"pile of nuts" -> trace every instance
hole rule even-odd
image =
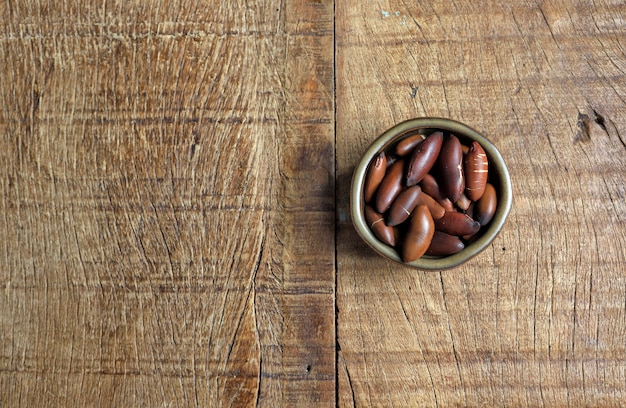
[[[427,136],[415,134],[406,137],[386,152],[379,153],[369,165],[364,182],[365,217],[369,227],[378,239],[389,246],[396,248],[404,262],[411,262],[424,255],[447,256],[461,251],[493,217],[497,206],[496,192],[488,177],[488,159],[482,146],[475,140],[467,147],[453,134],[436,131]]]

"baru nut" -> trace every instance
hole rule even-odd
[[[454,134],[436,130],[429,135],[413,134],[404,138],[385,152],[380,152],[369,165],[364,182],[364,212],[369,227],[379,240],[396,249],[404,262],[412,262],[425,254],[431,256],[445,256],[460,252],[492,220],[498,205],[497,193],[489,178],[489,161],[482,146],[476,140],[465,146]]]

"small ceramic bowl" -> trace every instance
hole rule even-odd
[[[512,190],[509,172],[502,157],[494,145],[480,133],[461,123],[453,120],[441,118],[416,118],[398,124],[385,132],[376,140],[370,146],[362,157],[353,174],[351,193],[351,217],[356,230],[363,240],[376,252],[386,258],[404,265],[423,270],[442,270],[459,266],[478,254],[490,245],[501,229],[510,211],[512,203]],[[483,148],[488,157],[489,163],[489,182],[495,187],[498,198],[497,210],[490,223],[479,232],[476,238],[461,251],[453,255],[438,257],[425,255],[415,261],[407,263],[403,262],[395,249],[383,243],[376,238],[368,226],[364,214],[364,182],[368,167],[374,158],[382,151],[390,152],[399,141],[411,135],[420,134],[427,135],[438,130],[447,131],[458,137],[460,141],[468,144],[476,140]]]

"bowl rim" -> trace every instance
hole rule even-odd
[[[381,134],[368,148],[361,158],[353,173],[350,196],[351,214],[352,222],[357,232],[366,243],[376,252],[384,257],[403,265],[422,270],[443,270],[455,267],[469,260],[487,248],[499,233],[503,226],[512,206],[512,188],[510,175],[507,167],[498,149],[483,135],[465,124],[452,119],[436,117],[421,117],[403,121],[393,126]],[[379,241],[374,235],[368,226],[364,216],[364,208],[363,189],[365,176],[370,162],[380,152],[388,148],[404,137],[420,129],[436,129],[448,131],[458,136],[475,140],[479,142],[489,158],[489,165],[497,176],[497,185],[495,185],[499,200],[496,212],[487,229],[480,237],[456,254],[444,257],[436,257],[424,256],[412,262],[406,263],[402,261],[396,250]]]

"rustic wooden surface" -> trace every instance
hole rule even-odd
[[[623,2],[533,2],[464,1],[394,2],[337,2],[336,15],[337,181],[337,283],[338,399],[340,406],[622,406],[626,401],[626,8]],[[418,116],[443,116],[460,120],[484,133],[499,147],[513,178],[514,205],[508,223],[490,248],[461,268],[439,273],[416,272],[385,261],[370,253],[349,224],[347,194],[351,170],[374,137],[398,121]]]
[[[619,2],[446,2],[265,1],[21,2],[0,2],[0,206],[0,406],[567,406],[621,406],[626,399],[626,6]],[[375,136],[398,121],[419,116],[444,116],[460,120],[485,133],[499,147],[512,173],[515,201],[508,223],[490,248],[463,267],[443,272],[418,272],[384,261],[360,242],[348,218],[348,192],[352,169]]]
[[[0,255],[0,406],[119,406],[174,407],[183,406],[298,406],[316,401],[327,406],[335,403],[334,236],[334,177],[333,4],[326,2],[226,2],[214,1],[80,2],[1,2],[0,59],[3,63],[0,84]]]

